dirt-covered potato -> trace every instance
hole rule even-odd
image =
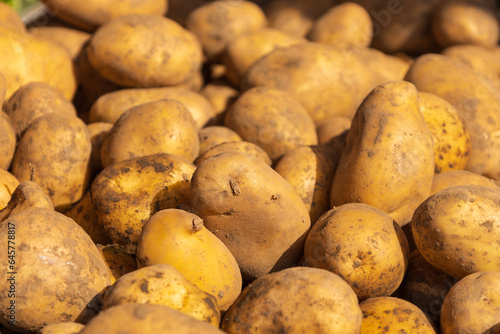
[[[48,325],[44,327],[40,330],[39,334],[78,334],[82,331],[85,326],[84,324],[73,322],[59,322],[61,323],[56,323]]]
[[[444,189],[431,196],[421,204],[415,212],[412,222],[412,230],[415,242],[421,254],[429,263],[450,275],[459,278],[478,271],[500,271],[500,249],[497,244],[500,237],[500,229],[498,211],[500,204],[500,188],[475,185],[464,185]]]
[[[243,35],[260,29],[266,27],[266,17],[260,8],[255,4],[249,1],[231,0],[226,1],[219,0],[207,3],[193,10],[188,16],[186,20],[186,27],[198,37],[203,47],[204,52],[210,62],[217,59],[231,41]]]
[[[173,309],[189,315],[199,320],[204,321],[218,328],[221,316],[215,297],[199,289],[188,280],[173,266],[166,264],[157,264],[139,269],[122,276],[110,287],[103,292],[102,303],[104,310],[118,305],[135,303],[144,304],[154,304],[167,306]]]
[[[186,88],[168,87],[162,87],[158,88],[136,89],[126,89],[120,90],[103,95],[92,105],[89,117],[89,122],[108,122],[113,123],[127,110],[138,105],[163,99],[174,99],[184,104],[191,114],[196,123],[197,129],[200,129],[208,123],[213,121],[215,117],[215,112],[213,107],[208,100],[201,95]]]
[[[199,142],[200,144],[199,155],[201,155],[210,149],[220,144],[230,142],[242,141],[241,137],[237,133],[230,129],[224,126],[209,126],[202,129],[198,132]]]
[[[441,333],[445,334],[460,333],[487,333],[488,330],[500,322],[500,272],[496,271],[483,271],[471,274],[458,281],[449,291],[443,303],[441,318]]]
[[[135,256],[129,253],[124,251],[113,245],[104,245],[100,244],[102,245],[98,245],[98,249],[105,261],[109,270],[111,278],[111,283],[114,284],[118,278],[130,272],[134,271],[138,268]]]
[[[218,155],[225,152],[233,151],[247,154],[263,161],[267,164],[271,166],[272,165],[272,161],[268,154],[264,150],[258,146],[252,143],[245,141],[235,141],[231,142],[225,142],[217,145],[213,147],[206,151],[197,158],[194,163],[198,166],[203,162],[208,159]]]
[[[317,135],[313,119],[297,100],[285,92],[264,87],[255,87],[242,94],[232,105],[227,112],[224,123],[227,127],[239,134],[243,140],[253,143],[264,149],[272,160],[276,161],[286,153],[300,146],[317,145]]]
[[[366,204],[358,203],[352,203],[339,206],[322,215],[313,226],[306,240],[304,251],[304,265],[327,270],[339,275],[352,287],[360,300],[381,296],[389,296],[398,288],[405,274],[409,255],[408,241],[398,224],[388,215],[382,211]]]
[[[346,116],[352,118],[363,99],[373,88],[376,83],[372,70],[354,53],[348,52],[343,48],[331,45],[310,42],[277,49],[255,62],[249,69],[242,80],[242,88],[246,90],[253,87],[262,86],[273,89],[283,90],[298,101],[310,114],[316,123],[330,116]]]
[[[418,57],[407,72],[406,79],[414,84],[418,90],[434,94],[446,100],[455,107],[464,120],[472,141],[472,149],[465,169],[480,174],[496,179],[500,178],[500,134],[500,95],[492,84],[469,67],[446,56],[435,54],[428,54]]]
[[[131,108],[124,112],[105,136],[101,148],[101,161],[104,168],[116,162],[159,153],[166,153],[178,155],[192,162],[198,156],[199,148],[199,141],[195,122],[188,109],[181,103],[175,100],[164,99],[142,104]]]
[[[318,123],[316,128],[318,136],[318,142],[322,145],[331,143],[337,137],[345,132],[350,129],[351,123],[352,122],[350,118],[343,116],[332,116]]]
[[[80,334],[92,334],[96,333],[115,334],[120,334],[124,333],[133,334],[156,333],[173,334],[183,333],[184,334],[222,334],[225,333],[211,325],[165,306],[150,304],[125,304],[109,308],[101,312],[87,324]]]
[[[359,108],[352,122],[332,185],[331,200],[332,207],[348,203],[359,202],[371,205],[387,213],[402,226],[409,222],[416,208],[430,193],[434,171],[434,158],[432,136],[420,111],[417,92],[414,85],[403,81],[395,81],[378,86],[368,95]]]
[[[51,113],[57,113],[61,115],[76,117],[77,115],[75,108],[72,103],[65,98],[61,92],[45,82],[31,82],[18,88],[10,98],[5,103],[3,109],[10,117],[13,128],[19,136],[29,125],[29,124],[39,117]]]
[[[63,26],[37,26],[29,29],[29,33],[39,38],[46,39],[51,41],[57,44],[66,50],[70,54],[71,59],[75,60],[89,39],[91,34],[78,30]]]
[[[393,297],[377,297],[368,299],[359,304],[363,314],[363,319],[361,327],[361,334],[382,333],[404,333],[427,334],[437,334],[431,323],[423,312],[415,305],[405,300]]]
[[[244,279],[251,280],[273,271],[277,271],[297,264],[302,255],[304,242],[311,224],[307,209],[301,199],[295,192],[292,186],[269,166],[261,160],[240,152],[225,152],[205,161],[198,167],[193,175],[191,186],[193,212],[202,218],[207,229],[224,242],[238,262]]]
[[[23,22],[21,18],[18,14],[13,8],[13,7],[4,2],[0,2],[0,26],[17,33],[21,34],[25,33],[25,27]]]
[[[13,194],[19,184],[19,180],[13,175],[5,169],[0,168],[0,210],[4,209],[10,201]]]
[[[19,213],[8,218],[2,222],[0,232],[0,244],[3,249],[8,249],[8,241],[15,242],[16,248],[10,259],[7,255],[1,259],[0,273],[6,278],[0,282],[0,321],[4,326],[23,331],[36,331],[49,324],[67,321],[86,322],[98,312],[96,297],[110,282],[110,277],[105,264],[92,240],[74,221],[55,211],[41,208],[33,208]],[[30,296],[34,302],[27,301],[26,296]],[[14,322],[9,323],[14,318]]]
[[[95,205],[99,222],[113,242],[125,249],[135,253],[137,240],[144,225],[151,215],[161,210],[169,208],[188,207],[190,202],[190,182],[195,166],[183,158],[169,154],[161,153],[154,155],[118,162],[104,169],[94,180],[91,187],[91,193],[92,201]]]
[[[208,99],[214,108],[215,113],[217,116],[217,124],[223,124],[225,113],[228,107],[235,101],[239,94],[239,91],[230,86],[229,84],[224,81],[213,81],[206,84],[200,92],[201,95]]]
[[[433,94],[419,91],[418,95],[420,104],[420,110],[428,127],[432,133],[434,153],[435,168],[434,169],[435,173],[439,173],[451,170],[463,170],[466,166],[472,147],[471,137],[463,119],[455,108],[445,100]]]
[[[17,140],[17,136],[11,121],[7,114],[0,110],[0,168],[5,169],[9,169],[15,152]]]
[[[337,333],[341,334],[350,333],[359,333],[362,318],[356,295],[348,284],[337,275],[321,269],[300,267],[286,269],[260,277],[245,288],[240,296],[223,318],[222,329],[230,334],[247,333]]]
[[[50,199],[37,184],[31,181],[25,181],[20,183],[12,194],[11,198],[6,207],[0,210],[0,223],[6,219],[23,211],[34,208],[44,208],[50,210],[54,210],[54,207]]]
[[[89,182],[89,171],[88,166],[91,150],[90,139],[85,125],[79,118],[53,113],[42,116],[33,121],[25,131],[18,143],[12,164],[12,173],[21,181],[31,180],[39,184],[52,201],[55,207],[62,210],[83,197]]]
[[[95,0],[86,1],[85,3],[77,1],[59,0],[42,0],[53,15],[65,22],[84,30],[93,31],[101,25],[117,17],[130,14],[147,14],[162,15],[166,14],[168,6],[168,0],[121,0],[117,3]]]
[[[455,170],[453,171],[449,171],[438,174],[435,174],[432,185],[431,191],[431,195],[432,195],[443,189],[455,186],[464,185],[479,185],[493,187],[498,187],[493,180],[478,174],[463,170]]]
[[[314,42],[344,46],[351,46],[359,48],[364,48],[369,46],[371,42],[373,34],[373,29],[370,15],[366,9],[359,5],[353,2],[347,2],[335,6],[330,9],[315,21],[311,29],[308,34],[308,38]]]
[[[159,15],[125,15],[117,18],[102,26],[92,35],[87,50],[87,54],[90,64],[105,78],[117,84],[127,87],[148,87],[169,86],[179,84],[185,81],[201,69],[202,57],[202,52],[200,44],[194,35],[174,21]]]

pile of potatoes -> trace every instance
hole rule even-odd
[[[26,23],[8,6],[0,1],[0,276],[0,333],[231,333],[500,333],[500,9],[494,0],[355,0],[350,2],[338,0],[183,0],[111,1],[44,0],[46,13]]]

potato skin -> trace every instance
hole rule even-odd
[[[97,247],[99,251],[106,263],[110,273],[111,279],[111,284],[114,284],[118,278],[130,272],[137,270],[138,268],[135,256],[122,250],[117,247],[113,245],[106,245],[98,244]]]
[[[198,166],[203,162],[208,159],[218,155],[222,153],[232,151],[244,153],[250,155],[263,161],[270,166],[272,165],[272,161],[268,154],[264,150],[258,146],[252,143],[244,141],[236,141],[232,142],[228,142],[222,143],[213,147],[202,154],[195,160],[195,164]]]
[[[478,271],[498,271],[500,267],[500,251],[497,245],[500,235],[500,229],[498,223],[498,208],[500,204],[500,188],[475,185],[464,185],[444,189],[431,196],[420,205],[415,212],[412,222],[412,230],[415,242],[422,255],[429,263],[450,275],[459,278]]]
[[[85,32],[67,27],[61,26],[37,26],[29,29],[29,33],[39,38],[46,39],[51,41],[65,49],[68,52],[71,59],[75,60],[87,42],[91,35]]]
[[[19,180],[13,175],[5,169],[0,168],[0,210],[4,209],[10,201],[13,194],[19,184]]]
[[[16,133],[10,119],[8,115],[2,111],[0,111],[0,168],[5,169],[9,169],[16,149],[16,145],[17,141]]]
[[[246,287],[240,296],[226,314],[222,322],[222,329],[230,334],[243,333],[304,333],[308,332],[321,333],[358,333],[361,326],[361,312],[358,305],[357,297],[348,284],[337,275],[321,269],[302,267],[294,267],[260,277]]]
[[[209,126],[199,130],[198,134],[200,145],[199,155],[201,155],[210,149],[220,144],[227,142],[231,142],[242,141],[241,137],[237,133],[230,129],[224,126]]]
[[[185,81],[201,69],[202,57],[201,47],[195,36],[174,21],[158,15],[125,15],[117,18],[102,26],[92,35],[87,50],[87,56],[92,66],[105,78],[119,85],[126,87],[152,87],[176,85]]]
[[[82,331],[85,326],[85,325],[79,323],[73,322],[63,322],[59,323],[56,323],[48,325],[44,327],[40,330],[39,334],[78,334]]]
[[[5,3],[0,3],[0,26],[17,33],[21,34],[25,33],[25,27],[20,16],[17,13],[12,7]]]
[[[498,187],[493,180],[478,174],[463,170],[454,170],[446,172],[434,175],[434,177],[430,196],[444,189],[455,186],[464,185],[479,185],[493,187]]]
[[[29,181],[24,181],[20,183],[12,194],[11,198],[6,207],[0,210],[0,222],[23,211],[34,208],[42,208],[50,210],[54,210],[54,207],[50,199],[36,183]]]

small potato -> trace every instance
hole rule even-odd
[[[321,269],[302,267],[294,267],[260,277],[246,287],[236,301],[223,318],[222,329],[230,334],[249,333],[288,333],[292,334],[299,333],[359,333],[362,317],[357,298],[350,286],[337,275]]]
[[[98,249],[105,261],[109,270],[111,278],[111,284],[115,283],[117,279],[130,272],[137,270],[137,264],[135,256],[124,251],[112,245],[97,245]]]
[[[239,91],[233,88],[223,81],[213,81],[206,84],[200,92],[201,95],[208,99],[214,108],[216,116],[216,124],[223,124],[226,110],[236,99],[239,95]]]
[[[352,122],[350,118],[342,116],[332,116],[318,123],[317,126],[318,141],[320,145],[330,143],[338,136],[345,132],[350,128]]]
[[[244,34],[256,31],[266,26],[266,17],[260,8],[255,4],[249,1],[236,1],[232,0],[224,1],[219,0],[207,3],[193,10],[188,16],[186,20],[186,28],[196,35],[202,44],[204,52],[207,57],[209,62],[215,61],[221,54],[227,46],[229,42]]]
[[[78,334],[82,331],[85,326],[85,325],[79,323],[73,322],[63,322],[59,323],[56,323],[48,325],[42,328],[39,332],[39,334]]]
[[[131,108],[124,112],[109,131],[103,141],[101,151],[101,163],[105,167],[117,162],[129,159],[136,158],[158,153],[166,153],[178,155],[192,162],[198,156],[199,146],[196,125],[188,109],[181,103],[175,100],[164,99],[142,104]]]
[[[230,142],[242,141],[241,137],[237,133],[230,129],[224,126],[210,126],[202,129],[198,132],[199,139],[200,143],[200,147],[199,154],[200,156],[207,151],[212,148],[218,145],[223,143]]]
[[[487,333],[488,330],[500,322],[500,272],[496,271],[482,271],[468,275],[456,283],[447,294],[442,306],[441,323],[441,333],[445,334],[460,333]]]
[[[500,219],[497,211],[500,206],[500,188],[475,185],[463,185],[444,189],[431,196],[420,205],[415,212],[412,222],[412,230],[415,242],[421,254],[430,264],[452,276],[459,278],[478,271],[500,271],[500,249],[497,244],[500,237]]]
[[[13,194],[19,184],[19,182],[16,177],[4,169],[0,168],[0,210],[4,209],[10,201]]]
[[[371,42],[373,33],[372,21],[369,14],[365,8],[353,2],[345,2],[331,8],[324,14],[315,21],[308,35],[309,39],[314,42],[344,46],[350,46],[358,48],[364,48],[369,46]]]
[[[176,22],[159,15],[136,15],[121,16],[100,27],[92,36],[87,49],[87,54],[90,64],[105,78],[119,85],[127,87],[152,87],[177,85],[185,81],[200,70],[202,62],[202,52],[200,44],[194,35],[183,28]]]
[[[67,27],[61,26],[37,26],[29,29],[29,33],[38,38],[46,39],[51,41],[57,44],[63,48],[68,52],[71,59],[75,60],[84,47],[91,35],[85,32]]]
[[[23,35],[26,31],[24,24],[21,18],[18,14],[13,8],[13,7],[4,2],[0,2],[0,26],[12,31]]]
[[[455,170],[441,173],[435,175],[433,181],[430,196],[444,189],[455,186],[464,185],[479,185],[493,187],[498,187],[493,180],[478,174],[471,172],[463,170]]]
[[[203,162],[208,159],[216,156],[222,153],[227,152],[238,152],[243,153],[258,159],[264,162],[271,167],[272,161],[267,153],[262,149],[258,146],[252,143],[244,141],[236,141],[234,142],[228,142],[222,143],[213,147],[202,154],[195,160],[195,164],[198,166]]]
[[[328,270],[342,277],[353,289],[360,300],[382,296],[389,296],[398,288],[403,279],[407,266],[409,254],[409,246],[403,232],[399,226],[389,215],[378,209],[362,203],[352,203],[339,206],[321,216],[312,228],[305,243],[304,260],[304,265]]]
[[[29,181],[25,181],[20,183],[12,194],[11,198],[6,207],[0,210],[0,222],[23,211],[34,208],[42,208],[50,210],[54,210],[54,207],[50,199],[36,183]]]
[[[0,168],[5,169],[9,169],[15,152],[16,148],[17,139],[16,132],[8,115],[2,111],[0,111]]]

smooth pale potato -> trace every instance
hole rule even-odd
[[[274,168],[279,174],[293,186],[297,194],[300,196],[309,212],[312,224],[314,224],[321,215],[330,209],[330,195],[331,185],[341,152],[331,147],[324,145],[318,146],[303,146],[288,152],[279,160]]]
[[[490,82],[467,66],[443,55],[429,54],[418,57],[408,71],[405,80],[413,83],[419,91],[423,91],[434,94],[446,100],[455,107],[464,120],[472,140],[472,149],[465,169],[480,174],[496,179],[500,179],[500,166],[498,162],[500,158],[500,112],[500,94]]]
[[[409,62],[402,59],[394,55],[389,55],[373,48],[351,48],[347,51],[354,53],[373,69],[377,69],[374,72],[375,79],[377,84],[383,84],[390,81],[403,80],[410,66]]]
[[[0,168],[4,169],[8,169],[10,167],[16,148],[17,138],[16,133],[13,126],[9,116],[1,110],[0,113]]]
[[[216,156],[222,153],[231,151],[243,153],[252,156],[261,160],[271,167],[272,161],[268,154],[264,150],[258,146],[252,143],[244,141],[235,141],[233,142],[227,142],[216,145],[197,157],[194,163],[198,166],[203,162],[208,159]]]
[[[25,131],[18,143],[10,171],[21,181],[31,180],[39,184],[52,201],[56,209],[63,210],[82,198],[90,181],[88,165],[91,151],[91,145],[89,135],[85,125],[79,118],[53,113],[49,113],[34,120]]]
[[[397,223],[388,215],[382,211],[366,204],[358,203],[351,203],[336,207],[321,216],[313,226],[306,240],[304,251],[304,265],[328,270],[342,277],[353,289],[360,300],[382,296],[389,296],[399,287],[405,274],[409,255],[409,246],[403,232]]]
[[[340,333],[359,333],[362,317],[356,295],[348,284],[337,275],[321,269],[302,267],[294,267],[260,277],[247,286],[223,318],[222,329],[230,334],[245,333]]]
[[[209,123],[213,121],[216,115],[213,107],[208,100],[201,95],[186,88],[168,87],[162,87],[160,88],[134,89],[125,89],[112,92],[105,94],[98,98],[92,106],[89,117],[89,122],[107,122],[114,123],[127,110],[138,105],[163,99],[171,99],[176,100],[184,104],[191,114],[196,123],[197,129],[200,129]]]
[[[327,144],[331,142],[338,136],[350,129],[351,123],[352,122],[350,118],[342,116],[332,116],[322,121],[318,124],[316,129],[317,131],[319,144]]]
[[[199,155],[201,155],[210,149],[220,144],[228,142],[242,141],[241,137],[237,133],[230,129],[224,126],[209,126],[199,130],[198,135],[200,144]]]
[[[236,1],[232,0],[224,1],[219,0],[207,3],[191,11],[186,20],[186,28],[196,35],[202,44],[204,52],[210,62],[215,61],[221,54],[230,42],[245,34],[258,30],[266,26],[266,17],[260,8],[255,4],[249,1]]]
[[[363,319],[361,329],[361,334],[381,333],[381,329],[386,333],[404,333],[427,334],[436,334],[435,330],[426,316],[418,307],[411,303],[402,299],[391,297],[378,297],[368,299],[359,304],[363,314]]]
[[[19,184],[12,194],[11,198],[6,207],[0,210],[0,222],[23,211],[34,208],[42,208],[50,210],[54,210],[54,207],[49,197],[43,192],[42,188],[32,181],[24,181]]]
[[[29,125],[29,124],[39,117],[51,113],[57,113],[61,115],[76,117],[77,115],[75,108],[72,103],[65,98],[61,92],[45,82],[31,82],[18,88],[14,93],[5,103],[3,109],[10,117],[14,129],[19,136]]]
[[[80,334],[92,334],[96,333],[115,334],[120,334],[125,332],[129,334],[157,333],[172,334],[184,333],[185,334],[222,334],[225,333],[211,325],[165,306],[150,304],[125,304],[109,308],[101,312],[94,318],[90,321]]]
[[[242,80],[242,87],[244,91],[253,87],[262,86],[273,89],[283,90],[298,101],[309,113],[316,123],[331,116],[344,116],[352,118],[363,99],[373,88],[376,84],[373,72],[355,53],[346,52],[346,48],[312,42],[294,45],[276,50],[256,61],[249,69]],[[336,87],[332,91],[331,87]]]
[[[127,87],[152,87],[176,85],[185,81],[200,70],[202,62],[202,50],[199,42],[193,34],[183,28],[174,21],[159,15],[140,15],[136,14],[119,17],[102,26],[92,35],[87,50],[87,54],[90,64],[105,78],[119,85]]]
[[[494,7],[493,2],[483,1],[460,0],[456,1],[446,1],[436,8],[432,22],[432,34],[441,47],[445,47],[458,44],[472,44],[490,47],[495,46],[499,40],[500,28],[499,23],[494,13]]]
[[[435,168],[434,169],[435,173],[445,172],[451,170],[462,170],[466,167],[472,147],[472,143],[470,135],[464,120],[453,106],[445,100],[433,94],[419,91],[418,95],[420,103],[420,109],[427,125],[432,133],[434,153]]]
[[[455,186],[464,185],[479,185],[493,187],[498,187],[493,180],[478,174],[463,170],[455,170],[436,174],[434,177],[431,190],[431,195],[432,195],[443,189]]]
[[[441,317],[441,333],[448,334],[460,332],[467,333],[487,333],[488,330],[500,322],[500,272],[496,271],[482,271],[466,276],[455,284],[448,293],[443,303]]]
[[[95,178],[95,177],[103,168],[101,160],[100,153],[105,135],[109,132],[113,125],[112,123],[104,122],[96,122],[96,123],[87,124],[87,128],[92,146],[89,167],[91,170],[91,179]]]
[[[9,240],[16,242],[15,265],[15,291],[16,297],[14,325],[9,324],[10,316],[8,308],[11,304],[12,297],[8,297],[10,287],[13,282],[6,279],[1,281],[0,304],[0,322],[5,326],[20,331],[36,331],[49,324],[70,321],[86,322],[93,317],[98,309],[96,296],[110,283],[110,277],[105,264],[92,240],[76,223],[69,218],[52,210],[40,208],[32,208],[11,216],[2,222],[0,245],[5,249]],[[10,277],[9,260],[6,255],[2,260],[0,273],[6,278]],[[24,296],[30,296],[38,302],[21,302]],[[9,237],[15,231],[15,240]]]
[[[181,103],[175,100],[163,99],[154,102],[144,103],[131,108],[124,112],[105,136],[101,148],[101,163],[105,167],[117,162],[159,153],[166,153],[178,155],[192,162],[198,156],[199,148],[199,141],[195,122],[188,109]]]
[[[138,269],[136,260],[135,256],[120,249],[113,245],[97,245],[98,249],[105,261],[109,270],[111,278],[111,284],[113,284],[122,276],[130,272],[134,271]]]
[[[332,185],[331,202],[332,207],[348,203],[363,203],[371,205],[387,213],[402,227],[409,222],[417,206],[429,196],[434,172],[434,158],[432,136],[420,111],[417,92],[415,85],[402,81],[395,81],[378,86],[368,95],[359,108],[353,120]]]
[[[190,181],[196,167],[188,161],[181,157],[164,153],[118,162],[104,169],[94,180],[91,186],[91,197],[95,207],[99,223],[105,230],[107,236],[111,238],[113,243],[128,251],[135,253],[137,240],[145,223],[154,213],[167,208],[188,208],[190,203]]]
[[[19,180],[13,175],[5,169],[0,168],[0,210],[4,209],[10,201],[13,194],[19,184]]]
[[[0,2],[0,26],[1,26],[14,32],[21,34],[25,33],[26,31],[24,24],[21,18],[17,13],[11,6],[4,2]]]
[[[240,80],[251,65],[260,58],[278,48],[300,43],[306,42],[305,39],[294,37],[278,30],[270,28],[265,28],[248,33],[230,41],[224,51],[223,57],[223,63],[226,67],[226,71],[225,75],[231,83],[236,86],[240,86]]]
[[[124,304],[134,304],[132,303],[163,305],[191,316],[198,320],[204,321],[218,328],[221,318],[219,308],[215,299],[212,295],[202,291],[185,278],[175,267],[167,264],[155,264],[131,272],[122,276],[110,287],[103,294],[102,301],[104,310],[116,306]]]
[[[228,248],[219,239],[203,226],[203,220],[194,214],[179,209],[168,209],[157,212],[149,219],[144,226],[138,241],[137,250],[137,260],[140,266],[147,266],[162,263],[172,265],[190,282],[203,291],[215,297],[217,303],[222,311],[226,311],[233,303],[241,292],[242,286],[242,279],[238,264]]]
[[[315,21],[311,29],[308,34],[308,38],[314,42],[344,46],[350,46],[358,48],[364,48],[369,46],[371,42],[373,34],[373,29],[370,15],[366,9],[356,3],[350,2],[335,5]]]
[[[215,114],[216,114],[217,124],[223,124],[225,113],[228,107],[235,101],[239,94],[239,91],[230,86],[229,84],[224,81],[220,80],[221,81],[212,81],[207,83],[199,93],[208,99],[214,108]]]
[[[48,325],[44,327],[40,330],[39,334],[78,334],[82,331],[85,326],[85,325],[79,323],[73,322],[63,322],[59,323],[56,323]]]
[[[272,160],[276,161],[286,153],[300,146],[317,145],[317,135],[313,119],[297,100],[285,92],[264,87],[255,87],[242,94],[230,107],[225,117],[224,125],[239,134],[243,140],[253,143],[264,149]]]
[[[124,15],[133,14],[149,14],[162,15],[166,14],[168,6],[168,0],[144,0],[140,1],[134,0],[121,0],[119,4],[97,0],[91,0],[84,3],[78,1],[56,0],[42,0],[51,12],[56,17],[69,24],[84,30],[90,31],[94,30],[103,24],[113,19]]]
[[[75,60],[86,44],[89,39],[91,35],[85,32],[67,27],[61,26],[37,26],[29,29],[29,33],[39,38],[46,39],[51,41],[57,44],[66,50],[70,54],[71,59]]]
[[[476,185],[463,185],[444,189],[426,199],[416,210],[412,221],[412,230],[415,243],[423,257],[432,265],[452,276],[459,278],[478,271],[500,271],[500,249],[498,242],[500,235],[500,228],[498,210],[500,203],[500,188]]]

